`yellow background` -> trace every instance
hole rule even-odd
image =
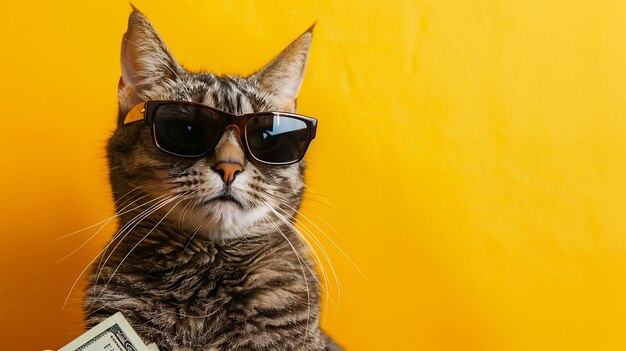
[[[318,136],[308,154],[310,188],[303,212],[321,228],[314,230],[326,247],[343,288],[342,294],[334,281],[323,327],[350,350],[617,350],[626,348],[626,13],[625,1],[508,0],[314,1],[145,1],[134,2],[151,19],[176,57],[188,68],[247,74],[260,67],[317,20],[308,71],[299,100],[299,112],[319,118]],[[71,295],[67,308],[61,307],[75,279],[113,233],[111,224],[66,259],[56,263],[90,238],[96,227],[55,242],[58,237],[107,218],[113,211],[107,182],[104,143],[115,126],[120,43],[130,9],[126,1],[37,1],[7,1],[0,12],[0,229],[0,348],[6,350],[36,350],[59,347],[81,333],[81,284]],[[329,234],[346,255],[323,236]]]

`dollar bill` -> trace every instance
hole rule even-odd
[[[124,317],[121,312],[117,313],[103,321],[68,344],[57,351],[158,351],[158,347],[154,344],[146,346]]]

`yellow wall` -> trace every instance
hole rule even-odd
[[[626,112],[626,1],[471,0],[255,1],[142,1],[134,3],[151,19],[179,60],[192,69],[248,73],[261,66],[312,23],[318,21],[308,72],[299,101],[300,112],[319,118],[318,136],[308,154],[310,192],[304,206],[306,214],[331,236],[368,279],[363,278],[350,261],[315,229],[327,249],[344,290],[339,297],[334,283],[324,327],[350,350],[616,350],[626,348]],[[110,225],[79,250],[57,264],[93,234],[94,229],[54,242],[60,236],[112,215],[103,145],[114,126],[120,40],[130,11],[127,1],[34,1],[6,2],[0,12],[0,198],[0,280],[0,350],[34,350],[60,346],[81,333],[80,285],[63,311],[62,304],[74,280],[112,234]]]

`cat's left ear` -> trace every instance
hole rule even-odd
[[[123,37],[121,51],[121,66],[122,76],[119,83],[118,96],[121,110],[128,110],[138,103],[142,101],[158,98],[158,92],[169,83],[176,80],[183,70],[172,55],[159,35],[148,19],[139,11],[134,6],[128,20],[128,28]]]
[[[295,111],[296,103],[296,99],[301,86],[309,54],[312,39],[313,25],[308,30],[295,40],[269,63],[255,74],[251,75],[248,79],[255,81],[275,98],[275,103],[277,107],[284,111]]]

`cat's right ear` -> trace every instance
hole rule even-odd
[[[161,38],[150,22],[143,14],[133,7],[133,11],[129,17],[127,30],[122,39],[121,54],[121,68],[122,74],[119,84],[118,93],[120,112],[124,113],[140,102],[156,98],[155,93],[170,81],[175,80],[183,70],[171,54]]]
[[[249,77],[250,80],[257,82],[261,88],[270,93],[274,98],[275,107],[281,110],[289,112],[295,112],[296,106],[296,99],[302,83],[309,54],[312,39],[313,25],[304,33],[294,41],[268,64],[260,70]]]

